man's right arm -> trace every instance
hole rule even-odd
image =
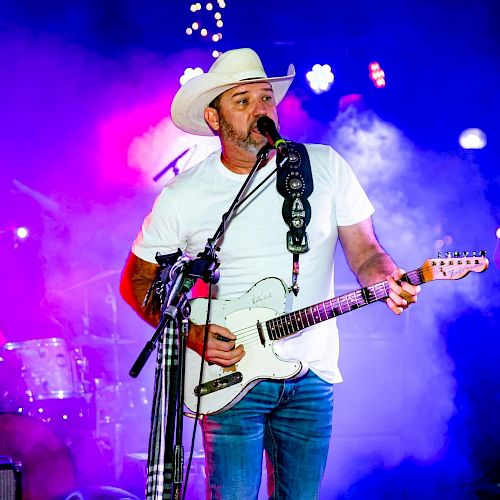
[[[155,278],[160,265],[146,261],[138,257],[131,252],[128,257],[123,270],[120,283],[120,292],[125,301],[138,313],[138,315],[151,325],[156,328],[160,322],[161,314],[159,310],[154,310],[152,306],[153,301],[149,300],[147,306],[143,306],[144,299]]]
[[[152,308],[153,301],[149,300],[147,304],[143,305],[144,299],[154,279],[160,266],[143,260],[131,252],[128,257],[122,272],[120,287],[120,292],[125,301],[137,312],[139,316],[155,328],[159,325],[161,318],[161,311]],[[236,336],[224,327],[210,324],[209,331],[205,360],[216,363],[222,366],[229,366],[240,361],[244,354],[243,345],[235,347]],[[205,328],[204,325],[195,325],[191,323],[187,345],[201,355]],[[220,336],[227,339],[221,341]]]

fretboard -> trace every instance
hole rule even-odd
[[[383,281],[334,298],[329,299],[319,303],[278,317],[265,322],[270,340],[277,340],[294,334],[306,328],[349,312],[378,301],[388,298],[390,288],[387,281]],[[400,279],[416,286],[424,283],[422,268],[407,273]]]

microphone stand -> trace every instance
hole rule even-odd
[[[220,266],[216,253],[221,248],[215,245],[224,234],[227,224],[242,201],[242,197],[256,172],[268,158],[269,153],[273,148],[268,142],[257,154],[257,160],[245,180],[227,212],[222,216],[222,220],[213,237],[208,239],[204,251],[199,253],[196,259],[189,260],[182,256],[180,250],[175,254],[164,256],[157,256],[157,261],[165,269],[171,266],[169,272],[159,273],[166,293],[161,309],[162,315],[160,322],[152,337],[145,345],[129,372],[130,377],[136,378],[155,349],[158,341],[169,321],[174,323],[173,331],[176,332],[180,324],[182,325],[179,337],[174,340],[178,347],[177,368],[173,359],[171,368],[171,388],[168,392],[168,415],[165,448],[165,460],[169,455],[173,456],[173,499],[179,499],[182,490],[184,453],[182,444],[184,384],[185,361],[188,330],[188,321],[190,310],[187,294],[199,277],[207,283],[217,284],[219,277],[218,267]],[[173,438],[173,425],[174,421],[176,430],[174,445]],[[173,263],[176,257],[177,261]]]

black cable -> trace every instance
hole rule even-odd
[[[192,433],[189,457],[186,469],[186,474],[183,491],[182,500],[185,500],[189,476],[194,450],[197,427],[200,415],[201,397],[201,391],[199,391],[197,398],[197,403],[195,417],[195,422]],[[211,307],[212,291],[212,283],[210,280],[209,284],[209,288],[207,308],[207,312],[203,342],[198,386],[201,387],[203,378],[204,364],[208,338]]]

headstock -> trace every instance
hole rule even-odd
[[[434,280],[456,280],[464,277],[471,272],[482,272],[486,270],[489,264],[485,251],[471,253],[467,252],[447,252],[444,257],[439,253],[437,259],[428,259],[420,269],[422,276],[422,281],[426,282]]]

